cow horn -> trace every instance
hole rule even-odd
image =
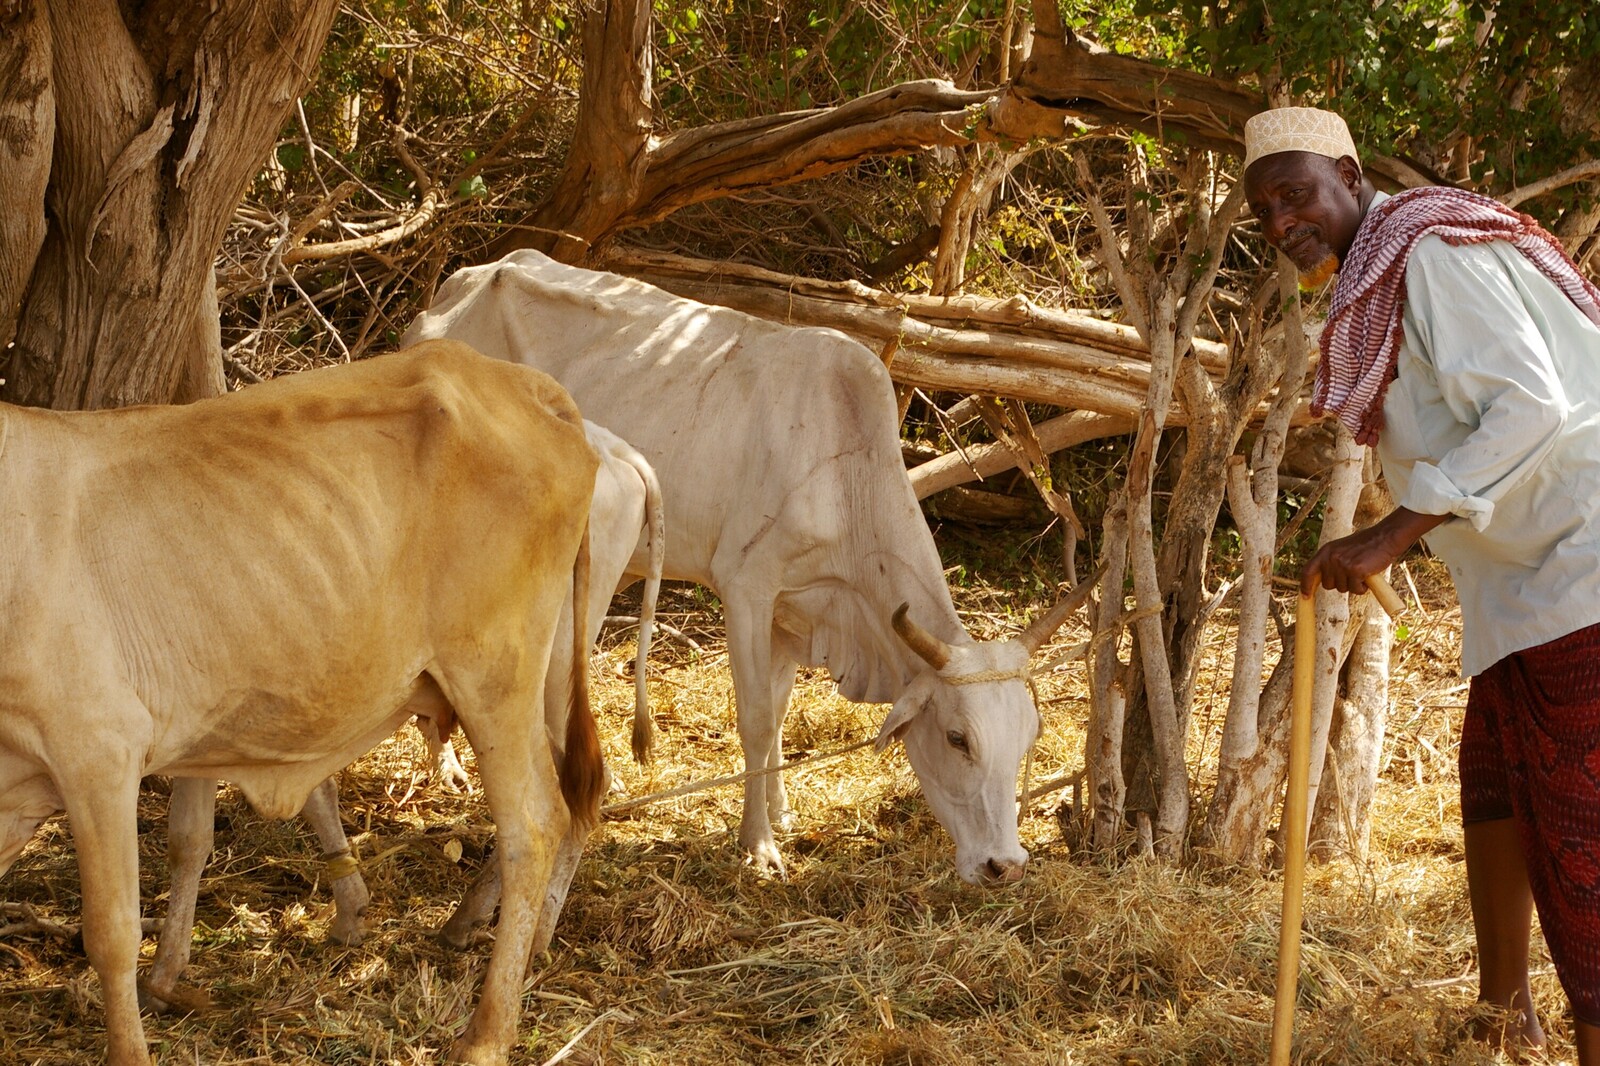
[[[1043,615],[1038,618],[1021,634],[1016,638],[1030,655],[1038,650],[1055,632],[1087,599],[1106,569],[1106,563],[1102,562],[1095,572],[1078,583],[1073,590],[1061,598]]]
[[[910,649],[936,670],[943,668],[950,659],[951,651],[948,645],[907,618],[908,604],[903,602],[893,613],[892,624],[894,630]]]

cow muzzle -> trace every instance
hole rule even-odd
[[[958,856],[956,865],[959,876],[969,885],[991,887],[1016,883],[1023,879],[1030,856],[1027,850],[1016,845],[1008,847],[1003,844]]]
[[[1004,859],[996,857],[985,861],[979,872],[984,882],[991,884],[1005,884],[1019,882],[1025,875],[1027,860]]]

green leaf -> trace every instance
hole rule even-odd
[[[276,152],[278,162],[287,172],[294,173],[303,169],[307,160],[307,153],[305,148],[299,144],[287,143],[279,146]]]
[[[464,199],[478,199],[488,196],[488,188],[482,175],[475,175],[458,183],[456,191],[457,196]]]

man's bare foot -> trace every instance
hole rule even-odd
[[[1470,1033],[1473,1039],[1492,1048],[1503,1050],[1516,1061],[1522,1061],[1521,1052],[1541,1049],[1545,1046],[1546,1036],[1534,1012],[1519,1007],[1513,1009],[1501,1004],[1480,1000],[1470,1024]]]

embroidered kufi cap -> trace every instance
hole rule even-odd
[[[1329,111],[1306,107],[1285,107],[1258,113],[1248,119],[1244,129],[1246,152],[1244,164],[1246,170],[1255,161],[1266,156],[1291,151],[1307,152],[1335,159],[1346,155],[1359,162],[1359,156],[1347,125],[1341,116]]]

